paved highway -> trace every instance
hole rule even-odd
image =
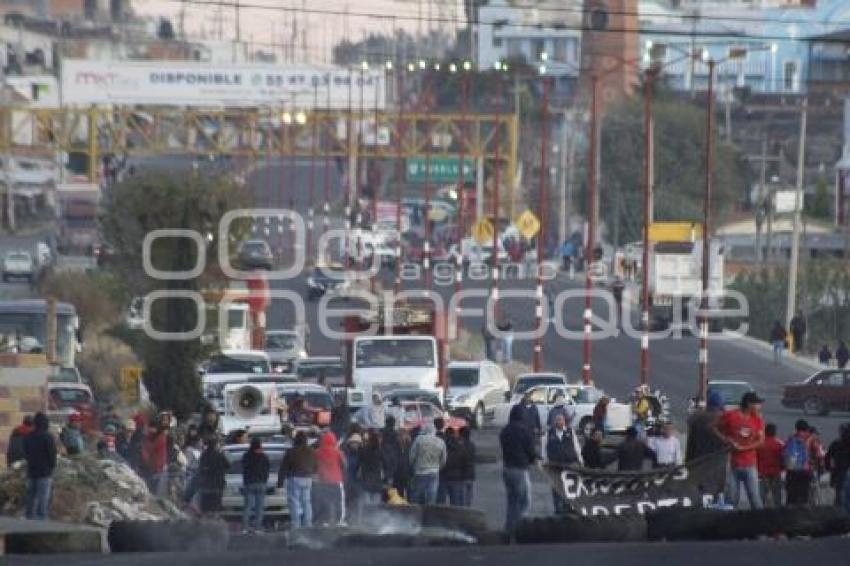
[[[711,341],[709,353],[710,377],[715,378],[740,378],[751,382],[766,399],[765,412],[768,421],[777,422],[782,435],[788,433],[801,412],[783,409],[779,402],[783,385],[801,380],[813,371],[809,365],[791,361],[779,367],[773,364],[769,350],[746,340],[731,340],[720,337]],[[698,340],[694,337],[686,335],[680,338],[652,340],[650,347],[651,384],[670,397],[674,416],[680,423],[684,421],[688,399],[696,392]],[[625,398],[638,381],[640,341],[622,334],[593,342],[592,371],[595,382],[615,397]],[[311,169],[309,159],[295,163],[289,162],[282,167],[279,163],[254,169],[248,180],[254,190],[257,206],[292,206],[306,217]],[[571,377],[578,378],[583,361],[582,340],[561,338],[551,327],[544,338],[544,364],[547,369],[565,370]],[[531,329],[534,322],[534,302],[527,299],[502,299],[499,307],[513,322],[515,330]],[[339,355],[339,342],[321,338],[316,325],[315,309],[308,309],[307,318],[311,328],[311,353],[318,355]],[[563,314],[564,328],[580,333],[583,299],[566,301]],[[277,301],[269,312],[269,326],[273,328],[292,325],[293,310]],[[839,423],[850,419],[846,414],[808,419],[822,430],[826,439],[834,438]],[[514,344],[515,359],[527,363],[531,362],[534,342],[518,340]],[[306,286],[302,276],[291,280],[273,283],[273,287],[303,292]],[[331,171],[331,202],[339,203],[342,193],[339,175],[334,167]],[[581,287],[581,281],[568,281],[565,273],[560,273],[554,285],[557,291]],[[507,281],[502,288],[533,290],[532,281]],[[469,332],[480,332],[480,319],[472,318],[464,323]],[[447,302],[454,290],[450,284],[435,286]],[[604,317],[608,307],[601,301],[594,301],[594,313]],[[323,167],[318,167],[316,187],[324,187]],[[466,281],[465,288],[486,288],[488,284]],[[424,282],[407,282],[404,289],[423,288]],[[479,309],[484,301],[472,299],[463,304]],[[324,201],[323,192],[315,192],[316,210]],[[384,273],[385,288],[392,288],[392,274]],[[322,216],[316,216],[317,231]],[[276,241],[279,246],[287,243],[282,239]]]

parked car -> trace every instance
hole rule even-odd
[[[274,261],[273,255],[270,246],[263,240],[247,240],[240,246],[238,254],[238,259],[241,265],[245,269],[259,269],[272,270]]]
[[[81,429],[85,433],[96,432],[99,425],[94,396],[89,386],[81,383],[48,384],[48,418],[58,426],[64,425],[72,413],[78,413],[82,419]]]
[[[427,424],[433,424],[434,419],[439,417],[443,418],[447,428],[458,430],[469,425],[465,419],[449,415],[433,404],[426,401],[402,401],[403,418],[400,427],[409,430],[422,427]]]
[[[350,282],[347,278],[343,266],[316,266],[307,280],[307,296],[308,300],[315,300],[326,294],[344,296],[350,286]]]
[[[3,259],[2,278],[5,283],[12,279],[25,279],[30,282],[34,281],[35,273],[35,267],[32,255],[29,252],[17,250],[9,252]]]
[[[501,367],[490,361],[464,362],[449,362],[447,371],[448,375],[448,390],[446,394],[446,404],[450,413],[465,419],[475,428],[483,427],[485,416],[492,416],[495,406],[503,402],[505,396],[510,390],[510,385]]]
[[[544,384],[533,386],[526,391],[532,401],[538,408],[541,420],[545,427],[550,410],[554,407],[556,398],[560,395],[565,396],[565,403],[572,412],[571,426],[580,433],[586,436],[593,430],[594,426],[592,415],[597,402],[605,395],[603,391],[591,385],[575,384]],[[607,432],[616,433],[623,433],[633,422],[631,406],[612,399],[608,406],[606,424]],[[512,402],[499,405],[494,416],[494,424],[503,425],[507,422],[511,407],[517,403]],[[521,395],[517,400],[521,400]]]
[[[280,437],[275,437],[275,441],[264,442],[263,449],[270,461],[270,471],[264,503],[264,518],[271,522],[279,522],[288,516],[288,507],[285,489],[277,489],[277,475],[282,460],[287,450],[291,447],[290,443],[283,441]],[[222,515],[227,518],[236,518],[241,517],[244,505],[243,493],[242,462],[242,457],[249,448],[247,444],[225,445],[223,451],[230,465],[225,478],[226,485],[222,498]]]
[[[850,370],[844,369],[824,369],[807,378],[804,382],[785,386],[781,402],[783,406],[790,408],[800,408],[808,415],[826,415],[831,411],[850,411]]]
[[[527,390],[539,385],[567,385],[568,382],[566,374],[551,372],[537,372],[533,373],[527,373],[518,375],[510,394],[505,396],[505,401],[515,404],[519,402]]]
[[[723,404],[724,410],[731,410],[739,408],[742,397],[746,393],[755,391],[755,389],[748,381],[741,379],[714,379],[708,381],[707,388],[707,396],[716,392],[720,397]]]
[[[297,359],[305,358],[307,354],[303,338],[299,332],[294,330],[267,330],[265,334],[265,346],[264,350],[268,354],[273,370],[283,372],[291,372]]]

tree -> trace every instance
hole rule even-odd
[[[128,296],[139,296],[156,289],[174,292],[198,291],[211,286],[220,286],[225,283],[216,262],[219,245],[226,245],[231,255],[235,243],[241,240],[247,230],[249,219],[240,220],[232,224],[227,242],[218,242],[219,223],[227,211],[245,207],[250,200],[246,188],[223,176],[212,177],[194,173],[182,174],[146,171],[144,175],[133,176],[118,184],[109,191],[101,221],[105,237],[115,249],[116,260],[111,268],[121,280]],[[146,336],[134,344],[144,366],[144,381],[154,403],[160,408],[173,410],[178,416],[185,416],[197,409],[200,393],[197,365],[203,353],[199,340],[156,340]],[[201,235],[206,245],[203,274],[197,279],[155,279],[143,268],[142,245],[145,235],[157,230],[176,228],[191,230]],[[150,263],[158,270],[177,272],[191,270],[198,260],[197,244],[187,237],[156,238],[150,247]],[[188,299],[171,298],[154,301],[149,325],[161,332],[191,332],[198,320],[197,306]]]
[[[654,219],[659,220],[685,220],[702,221],[704,185],[705,133],[705,110],[692,104],[657,95],[653,105],[655,139]],[[619,244],[639,239],[642,224],[643,158],[643,102],[639,99],[632,99],[612,108],[605,117],[601,130],[601,175],[599,189],[601,218],[609,229],[619,227]],[[717,141],[715,150],[712,211],[715,225],[722,223],[734,206],[745,198],[752,173],[742,154],[735,148]]]
[[[830,218],[831,213],[830,206],[830,200],[828,192],[828,181],[823,177],[819,177],[815,185],[815,193],[812,199],[805,203],[805,211],[807,215],[814,219],[826,220]]]
[[[823,344],[829,344],[833,349],[837,341],[850,339],[850,270],[844,260],[830,259],[806,260],[800,271],[801,280],[797,290],[796,303],[807,319],[807,348],[815,351]],[[788,277],[787,266],[777,268],[769,267],[756,271],[739,275],[729,286],[747,297],[749,330],[751,334],[766,341],[775,321],[785,322],[784,306],[786,298]]]

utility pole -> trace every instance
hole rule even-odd
[[[597,189],[597,161],[598,107],[597,92],[599,79],[595,74],[591,80],[591,104],[588,177],[587,212],[587,236],[584,266],[586,278],[585,285],[585,307],[583,315],[584,331],[582,376],[584,384],[592,384],[591,363],[591,332],[592,328],[591,321],[592,314],[591,301],[592,282],[590,265],[595,247],[595,229]]]
[[[805,165],[805,149],[807,130],[807,121],[808,99],[804,98],[802,103],[797,172],[797,182],[795,194],[795,206],[793,216],[793,227],[789,271],[789,279],[786,303],[785,322],[785,328],[788,329],[796,308],[796,292],[798,273],[800,238],[803,197],[803,188]]]
[[[766,191],[766,173],[767,151],[767,136],[763,135],[760,168],[759,194],[757,201],[757,208],[755,214],[755,225],[756,229],[755,246],[755,258],[758,264],[763,263],[763,255],[761,245],[761,227],[763,219],[761,215],[765,208],[765,203],[768,202]]]
[[[567,195],[567,181],[569,158],[568,152],[572,151],[573,145],[569,132],[568,121],[568,112],[565,108],[562,113],[562,134],[559,158],[560,158],[560,173],[558,196],[558,212],[559,216],[558,239],[557,245],[561,245],[566,239],[568,210],[570,204]]]
[[[708,60],[709,69],[707,95],[706,137],[705,180],[702,245],[702,292],[700,308],[701,312],[699,324],[699,383],[697,399],[698,404],[704,405],[706,400],[708,380],[708,325],[709,319],[707,315],[709,304],[708,298],[710,278],[710,227],[712,199],[713,150],[714,138],[713,132],[714,126],[714,95],[713,84],[716,64],[715,60]]]
[[[641,338],[640,373],[640,385],[649,385],[649,334],[650,330],[649,301],[649,268],[650,226],[653,217],[652,204],[652,196],[654,180],[654,126],[652,110],[653,83],[655,75],[651,68],[645,71],[644,86],[644,185],[643,206],[643,236],[641,301],[642,305],[641,322],[643,332]],[[618,318],[623,313],[617,312]]]
[[[543,306],[545,299],[543,288],[542,269],[545,253],[545,236],[548,228],[546,220],[547,216],[546,212],[549,205],[547,201],[548,192],[547,181],[547,155],[550,150],[548,127],[549,117],[549,93],[551,80],[547,77],[543,77],[543,93],[541,107],[541,127],[540,176],[538,200],[538,212],[540,219],[540,230],[537,236],[537,281],[536,292],[538,303],[536,307],[536,318],[539,329],[543,322]],[[539,335],[536,339],[534,347],[533,370],[538,373],[542,369],[543,345],[543,336]]]
[[[7,224],[10,233],[14,233],[16,229],[16,221],[14,197],[14,183],[12,167],[13,128],[12,121],[13,114],[11,110],[12,100],[10,92],[10,87],[4,82],[4,89],[2,93],[2,102],[5,107],[2,117],[3,139],[4,137],[2,162],[5,181]]]

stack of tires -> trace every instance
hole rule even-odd
[[[763,537],[818,537],[840,535],[850,532],[850,516],[839,507],[786,507],[755,510],[726,511],[710,509],[669,509],[653,512],[647,516],[647,532],[650,540],[720,540],[753,539]]]
[[[115,553],[128,552],[223,552],[227,550],[229,537],[227,525],[223,522],[203,521],[152,521],[122,520],[112,522],[109,527],[107,536],[111,552]]]

